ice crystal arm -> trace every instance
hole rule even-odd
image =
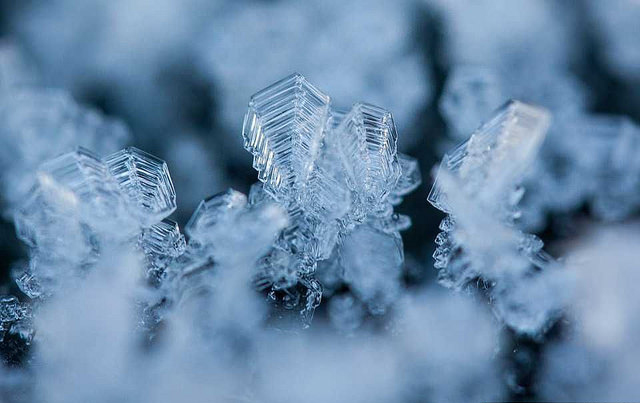
[[[106,157],[105,161],[111,174],[115,179],[123,193],[127,196],[129,204],[133,209],[142,226],[147,227],[167,217],[176,209],[176,196],[173,184],[166,163],[150,154],[133,147],[128,147]]]
[[[119,188],[111,176],[107,167],[99,158],[86,149],[78,148],[76,151],[62,155],[43,164],[38,171],[38,183],[47,200],[58,208],[69,211],[78,211],[83,221],[97,226],[114,224],[118,218],[123,219],[125,215],[124,210],[124,203]]]
[[[152,256],[167,257],[176,257],[182,254],[185,248],[185,240],[179,229],[178,224],[171,220],[165,219],[160,222],[144,230],[141,235],[140,244],[145,254]]]
[[[243,126],[244,147],[253,154],[253,166],[259,173],[259,178],[265,185],[265,190],[278,199],[286,200],[295,187],[303,187],[313,169],[315,160],[320,149],[324,133],[324,127],[329,115],[329,97],[318,90],[299,74],[294,74],[268,87],[252,96]]]
[[[315,167],[309,178],[304,192],[298,196],[300,203],[304,208],[308,214],[318,220],[325,220],[338,219],[345,215],[350,208],[352,199],[351,194],[344,177],[344,172],[338,150],[328,139],[325,144],[319,158],[316,162]]]
[[[344,118],[336,130],[335,136],[341,152],[350,187],[361,194],[366,203],[373,204],[385,199],[396,184],[400,175],[400,170],[397,158],[397,135],[395,125],[391,113],[381,108],[368,104],[355,104],[352,109]]]
[[[30,298],[34,299],[39,297],[43,294],[43,290],[41,285],[37,277],[33,273],[28,270],[23,270],[17,277],[15,281],[18,286],[22,292]]]
[[[206,243],[209,235],[210,235],[213,227],[225,221],[228,215],[238,213],[246,207],[247,203],[247,197],[243,194],[233,189],[228,189],[227,191],[219,193],[204,200],[200,203],[188,222],[185,227],[185,232],[190,238],[198,242]]]
[[[162,220],[162,221],[147,228],[142,232],[139,238],[138,244],[145,256],[147,276],[148,280],[153,284],[157,286],[161,284],[162,280],[165,275],[167,266],[175,259],[183,254],[186,248],[185,238],[181,233],[177,223],[167,219]]]
[[[449,214],[441,225],[442,232],[436,238],[437,247],[434,257],[440,283],[452,288],[463,289],[479,279],[488,285],[494,311],[500,320],[517,332],[538,337],[560,315],[564,301],[559,290],[566,288],[567,282],[560,274],[553,259],[542,251],[542,242],[535,236],[523,233],[512,226],[511,213],[523,193],[515,188],[522,174],[534,157],[548,125],[548,114],[542,109],[511,101],[494,118],[475,132],[469,140],[443,159],[436,182],[428,198],[433,205]]]
[[[515,185],[534,158],[549,126],[550,116],[545,109],[516,101],[510,101],[498,111],[492,119],[474,132],[469,140],[444,157],[440,169],[452,172],[460,179],[467,192],[475,195],[486,203],[499,202],[495,197],[504,197],[506,190]],[[437,208],[445,212],[450,212],[437,177],[429,196],[429,201]]]

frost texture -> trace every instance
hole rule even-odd
[[[298,75],[276,84],[289,83],[257,106],[252,100],[248,114],[256,119],[246,138],[260,138],[267,146],[251,149],[260,166],[259,181],[246,196],[232,188],[203,200],[185,227],[185,236],[168,216],[175,208],[175,194],[165,162],[132,147],[101,157],[81,147],[44,162],[36,170],[33,189],[14,217],[19,235],[30,247],[29,261],[14,268],[16,283],[32,301],[28,304],[11,297],[1,300],[2,332],[38,344],[31,354],[38,363],[23,379],[17,371],[0,382],[1,391],[20,391],[23,401],[80,402],[118,399],[169,403],[181,399],[226,401],[281,401],[284,395],[305,402],[351,402],[354,394],[368,400],[402,401],[425,389],[434,400],[459,401],[500,397],[499,375],[493,370],[493,322],[470,299],[429,289],[413,294],[401,293],[404,256],[399,230],[410,226],[409,218],[394,212],[394,207],[421,183],[417,160],[396,152],[397,133],[390,112],[361,102],[346,112],[334,111],[327,96],[324,108],[307,109],[307,90],[322,93]],[[366,336],[369,342],[321,331],[296,334],[296,328],[309,326],[325,290],[336,294],[328,308],[329,319],[341,333]],[[370,317],[385,322],[386,330],[379,334],[369,333]],[[276,103],[290,91],[295,102]],[[476,333],[472,343],[465,342],[470,328]],[[462,312],[461,322],[451,312]],[[439,323],[437,332],[428,323]],[[453,382],[444,382],[458,373]]]
[[[19,301],[15,296],[0,296],[0,344],[4,340],[6,332],[13,332],[20,331],[22,326],[29,326],[24,324],[31,318],[31,307],[28,305]],[[32,335],[28,334],[29,342]]]
[[[165,162],[145,152],[130,146],[107,157],[105,161],[111,174],[116,180],[122,191],[129,199],[129,204],[136,207],[136,214],[143,226],[147,226],[171,214],[176,208],[176,194]]]
[[[6,219],[16,219],[20,236],[29,244],[29,259],[5,265],[15,282],[0,289],[17,296],[0,298],[0,355],[9,367],[0,366],[0,401],[10,403],[162,402],[320,402],[633,401],[637,400],[638,324],[637,226],[588,222],[626,220],[639,212],[637,0],[583,2],[479,0],[330,1],[52,0],[2,3],[1,29],[11,42],[0,43],[0,97],[3,110],[0,137],[0,190]],[[439,144],[442,117],[452,142],[464,141],[484,121],[487,135],[449,154],[438,180],[438,204],[449,213],[436,240],[442,282],[465,293],[430,288],[429,243],[435,212],[414,198],[396,211],[413,211],[410,218],[393,210],[419,182],[418,161],[393,151],[395,132],[387,111],[364,103],[350,110],[349,105],[360,98],[393,110],[401,142],[423,161],[432,161],[453,144]],[[256,162],[265,181],[254,184],[246,196],[231,189],[201,201],[202,197],[231,185],[245,187],[248,155],[242,151],[241,118],[249,94],[293,70],[303,71],[319,91],[337,97],[326,103],[311,94],[312,84],[302,79],[287,92],[265,97],[254,111],[265,130],[254,138],[269,143]],[[514,129],[513,119],[502,116],[492,125],[495,109],[511,98],[548,108],[554,117],[541,147],[537,136],[520,138],[508,147],[495,140]],[[82,107],[62,91],[45,88],[44,83],[62,86],[76,97],[128,121],[137,145],[167,160],[180,202],[174,204],[164,164],[136,150],[120,151],[115,177],[106,160],[129,142],[119,123]],[[5,224],[0,232],[4,259],[22,258]],[[546,254],[534,231],[550,241],[552,251],[570,257],[557,262]],[[430,103],[430,72],[438,75],[439,109]],[[609,234],[598,239],[580,237],[591,225]],[[406,262],[398,231],[410,227],[412,218],[418,225],[406,235]],[[165,217],[178,204],[172,218],[182,224],[196,210],[182,235],[177,224]],[[630,116],[597,115],[592,111],[612,111]],[[36,58],[39,73],[21,50]],[[502,324],[485,315],[490,307]],[[277,113],[259,113],[273,105]]]
[[[542,250],[542,242],[535,236],[522,233],[514,227],[513,220],[518,217],[517,204],[523,192],[518,183],[529,164],[533,161],[548,129],[550,116],[546,110],[512,100],[499,110],[492,119],[475,131],[469,139],[444,158],[428,199],[435,207],[449,214],[440,225],[442,231],[435,240],[438,246],[433,256],[441,284],[456,289],[468,288],[475,280],[481,280],[488,289],[495,314],[506,324],[518,332],[533,336],[540,335],[559,315],[566,298],[562,291],[567,285],[559,265]]]
[[[244,122],[243,134],[246,149],[253,155],[253,165],[263,186],[254,186],[249,197],[251,204],[260,204],[271,197],[288,210],[291,221],[272,250],[262,262],[263,268],[255,280],[260,287],[271,288],[271,296],[278,305],[288,309],[300,309],[306,323],[320,300],[321,288],[314,275],[319,261],[339,259],[345,268],[342,275],[343,281],[352,286],[354,293],[376,313],[382,313],[396,297],[400,270],[403,261],[402,242],[398,232],[411,226],[408,218],[393,213],[393,205],[401,201],[402,196],[416,188],[421,183],[416,161],[407,156],[398,157],[396,128],[391,113],[379,107],[359,102],[346,112],[332,110],[330,98],[298,74],[293,74],[252,96]],[[368,262],[361,259],[365,246],[371,249]],[[373,263],[383,270],[378,273],[365,269]]]

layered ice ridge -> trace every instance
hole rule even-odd
[[[325,123],[329,116],[330,98],[312,85],[301,74],[294,74],[253,95],[243,125],[244,147],[254,155],[253,165],[259,174],[259,178],[265,185],[265,190],[278,199],[287,199],[294,189],[303,188],[311,173],[323,139]]]
[[[397,153],[398,136],[392,114],[383,108],[363,102],[355,103],[349,111],[332,108],[331,100],[299,74],[294,74],[260,91],[251,98],[243,129],[245,147],[252,155],[261,185],[253,186],[249,198],[251,205],[258,205],[270,200],[278,203],[288,211],[289,225],[281,233],[273,248],[261,262],[255,281],[259,288],[271,288],[270,294],[276,305],[291,310],[299,310],[305,322],[311,319],[309,292],[315,296],[310,301],[320,300],[321,286],[314,277],[318,262],[340,258],[343,243],[356,228],[360,234],[366,229],[382,235],[369,237],[377,242],[386,242],[387,236],[396,237],[402,250],[399,231],[408,228],[411,222],[409,218],[393,212],[393,206],[401,202],[403,196],[415,189],[421,181],[417,160]],[[355,269],[348,272],[357,273],[358,278],[347,280],[353,284],[369,284],[365,270]],[[370,308],[380,314],[393,300],[390,293],[383,307]],[[387,273],[385,278],[393,283],[400,277]],[[401,265],[391,265],[391,272],[398,273]],[[395,287],[386,285],[382,290],[391,290]],[[354,243],[349,243],[351,251],[355,249]],[[384,284],[382,277],[376,286]]]

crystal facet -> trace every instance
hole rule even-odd
[[[106,163],[111,173],[124,193],[128,198],[131,205],[142,225],[146,227],[167,217],[176,209],[176,195],[166,163],[150,154],[133,147],[128,147],[105,158]]]

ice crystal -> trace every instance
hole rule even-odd
[[[259,178],[265,185],[264,190],[279,200],[286,201],[288,193],[301,192],[306,184],[313,169],[313,165],[317,157],[324,134],[324,128],[329,112],[329,97],[312,86],[303,76],[295,74],[257,93],[251,98],[243,129],[244,147],[254,155],[254,168],[259,172]]]
[[[532,162],[543,140],[549,125],[549,114],[543,109],[515,101],[511,101],[495,113],[494,117],[472,134],[470,139],[445,156],[442,162],[442,168],[456,175],[462,182],[469,194],[479,198],[481,203],[491,206],[493,203],[505,205],[505,198]],[[446,196],[441,192],[437,178],[428,200],[436,207],[448,213]]]
[[[53,293],[60,284],[77,276],[95,264],[106,250],[128,244],[133,239],[140,237],[139,244],[149,261],[150,270],[162,270],[164,259],[181,254],[184,241],[175,223],[161,220],[175,209],[175,195],[169,174],[163,161],[136,149],[128,148],[109,156],[104,160],[84,148],[78,149],[45,162],[37,170],[37,182],[26,201],[14,215],[18,236],[31,247],[31,261],[28,269],[19,277],[18,282],[27,295],[38,297],[43,293]]]
[[[451,101],[455,99],[464,99],[467,105],[484,105],[487,93],[496,92],[503,96],[529,100],[549,108],[554,114],[554,119],[540,153],[522,180],[523,185],[528,189],[521,203],[521,214],[518,225],[528,231],[540,230],[545,226],[548,214],[565,214],[587,203],[596,217],[612,220],[627,217],[637,209],[638,203],[628,190],[633,188],[634,178],[638,176],[635,159],[632,154],[613,152],[622,148],[634,149],[638,126],[623,116],[595,115],[587,112],[588,97],[582,85],[573,77],[562,71],[547,71],[543,69],[522,76],[511,73],[505,74],[497,68],[473,69],[470,73],[468,67],[460,66],[451,71],[440,105],[452,137],[461,138],[460,127],[486,120],[489,108],[478,110],[463,107],[461,103]],[[485,91],[464,86],[464,75],[474,75],[483,76]],[[629,166],[625,173],[612,167],[621,165]]]
[[[247,205],[247,199],[245,195],[232,189],[230,189],[225,192],[213,196],[201,202],[191,217],[185,228],[185,233],[189,236],[190,240],[203,243],[207,242],[207,236],[213,226],[220,224],[225,218],[228,215],[241,210]]]
[[[166,269],[173,260],[183,254],[186,248],[185,239],[181,233],[177,223],[168,219],[165,219],[160,222],[142,231],[139,241],[138,241],[147,261],[147,275],[152,284],[156,285],[160,285],[166,273]]]
[[[105,158],[105,162],[123,192],[129,199],[129,203],[136,208],[136,214],[143,226],[148,226],[170,215],[176,208],[176,196],[166,163],[143,151],[133,147],[129,147]]]
[[[421,184],[422,180],[418,162],[418,160],[410,156],[398,152],[398,159],[400,166],[401,174],[395,188],[393,188],[389,197],[390,202],[395,205],[402,202],[402,197],[416,189]]]
[[[288,308],[301,307],[304,316],[309,317],[309,307],[318,305],[320,288],[313,276],[318,262],[331,258],[335,248],[343,253],[346,267],[343,280],[353,285],[354,292],[376,312],[381,312],[394,300],[394,294],[386,292],[396,284],[403,258],[401,241],[398,232],[411,226],[408,217],[393,213],[393,205],[400,202],[403,196],[416,188],[420,182],[417,162],[409,156],[398,156],[396,128],[391,113],[374,105],[356,102],[348,113],[331,109],[331,99],[297,73],[261,91],[252,97],[245,119],[243,133],[246,148],[252,155],[262,186],[254,186],[250,195],[251,204],[259,204],[271,198],[288,209],[291,224],[283,232],[273,251],[262,260],[261,273],[256,279],[260,287],[272,287],[271,297],[280,305]],[[392,262],[380,263],[388,272],[373,275],[365,270],[366,265],[356,257],[364,245],[401,252],[388,254]],[[368,229],[372,236],[351,238],[349,234],[358,226]],[[378,292],[389,296],[379,300],[379,308],[373,303]],[[396,249],[386,245],[386,238],[392,239]],[[377,262],[384,258],[375,254],[371,257]],[[343,239],[349,247],[343,250],[341,246]],[[363,233],[361,228],[353,234]]]
[[[488,284],[495,314],[516,331],[535,336],[544,331],[559,315],[565,301],[561,291],[566,283],[553,259],[542,250],[542,242],[535,236],[522,233],[513,226],[514,218],[518,217],[517,203],[523,195],[518,185],[528,165],[533,161],[549,126],[549,113],[541,108],[512,100],[497,112],[494,117],[472,134],[469,140],[444,157],[428,200],[437,208],[449,214],[441,224],[442,231],[436,239],[437,247],[434,257],[441,284],[458,289],[467,287],[477,278]],[[546,301],[545,305],[538,304],[541,299]]]
[[[561,400],[636,401],[638,349],[638,223],[615,223],[640,213],[640,131],[638,127],[638,7],[635,0],[585,1],[578,7],[559,1],[352,0],[267,1],[171,0],[2,1],[0,56],[0,194],[3,216],[12,221],[27,250],[15,246],[6,224],[0,228],[3,258],[15,284],[0,283],[0,306],[0,401],[70,403],[125,401],[165,403],[178,401],[265,402],[444,401]],[[404,147],[426,162],[444,157],[428,200],[445,213],[435,243],[434,263],[440,283],[461,293],[430,285],[432,272],[424,258],[437,212],[412,197],[408,206],[396,207],[421,183],[418,160],[397,152]],[[231,186],[248,186],[243,141],[258,173],[247,195],[231,189],[203,198]],[[302,71],[256,93],[250,101],[243,129],[241,115],[251,93],[293,70]],[[119,122],[78,104],[78,99],[126,120],[136,138]],[[438,75],[438,107],[431,102],[431,72]],[[534,231],[538,232],[563,259],[554,260]],[[162,160],[125,144],[130,142],[167,160],[172,174]],[[400,233],[413,224],[408,234],[406,253]],[[450,140],[439,141],[443,122]],[[49,87],[59,84],[74,95]]]
[[[355,104],[351,110],[343,119],[340,124],[335,130],[339,149],[342,154],[343,162],[347,176],[347,183],[354,194],[360,196],[356,203],[362,203],[364,211],[373,211],[384,208],[376,203],[386,201],[387,196],[395,187],[401,174],[400,167],[397,157],[397,135],[394,122],[391,113],[381,108],[367,104]]]

